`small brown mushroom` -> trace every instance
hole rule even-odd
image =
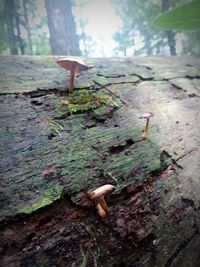
[[[75,59],[65,58],[63,58],[56,61],[56,63],[61,67],[65,69],[70,71],[69,89],[69,92],[72,93],[74,89],[74,85],[75,73],[78,72],[84,71],[89,69],[89,68],[85,63],[78,59],[73,60]]]
[[[109,195],[115,190],[115,186],[109,184],[105,184],[107,185],[104,185],[91,192],[88,193],[91,199],[94,200],[97,204],[97,209],[100,216],[100,217],[104,219],[108,217],[109,213],[109,211],[104,197],[108,196]]]
[[[150,117],[153,117],[154,115],[154,113],[153,112],[149,112],[144,114],[140,117],[140,119],[144,118],[147,119],[145,127],[143,133],[141,137],[143,140],[146,139],[148,133],[149,121]]]

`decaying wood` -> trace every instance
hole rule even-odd
[[[114,99],[117,94],[125,105],[112,106],[99,110],[82,111],[71,115],[60,117],[56,108],[59,102],[67,98],[66,91],[67,82],[65,70],[59,68],[52,57],[1,57],[0,101],[1,105],[0,117],[1,129],[1,159],[0,163],[2,171],[0,193],[0,266],[115,266],[172,267],[199,266],[200,258],[199,249],[200,205],[199,160],[200,156],[199,131],[200,120],[199,105],[200,90],[199,83],[200,61],[194,58],[158,57],[111,59],[88,59],[87,64],[95,67],[78,75],[75,90],[85,89],[93,93],[107,94],[99,84],[107,87]],[[97,214],[95,205],[86,193],[104,184],[112,184],[117,188],[107,201],[110,213],[108,219],[102,220]],[[146,140],[140,139],[144,127],[144,121],[138,118],[143,114],[151,111],[155,114],[150,123]],[[46,123],[48,117],[51,124]]]

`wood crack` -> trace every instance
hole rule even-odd
[[[182,250],[184,250],[189,244],[196,236],[197,235],[199,235],[199,231],[195,226],[194,229],[195,227],[194,232],[191,236],[191,237],[188,238],[181,242],[176,250],[173,254],[167,261],[165,265],[165,267],[171,267],[175,259],[178,257]]]
[[[197,148],[192,149],[185,153],[180,156],[173,161],[177,162],[185,157],[186,157],[194,152],[195,152],[199,150],[199,147],[195,147]]]

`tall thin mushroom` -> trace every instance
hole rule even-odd
[[[153,112],[149,112],[144,114],[139,118],[142,119],[142,118],[146,119],[146,123],[143,133],[141,137],[143,140],[146,139],[148,133],[149,121],[150,117],[153,117],[154,115],[154,113]]]
[[[69,89],[70,94],[71,93],[74,91],[74,87],[75,73],[78,72],[84,71],[89,69],[91,67],[88,67],[85,63],[78,59],[74,60],[75,59],[64,58],[56,61],[57,64],[61,67],[65,69],[70,71]]]

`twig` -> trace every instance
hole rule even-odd
[[[97,85],[101,86],[103,88],[107,91],[112,95],[118,98],[118,100],[119,98],[121,102],[127,106],[128,106],[128,104],[120,98],[121,97],[110,90],[105,86],[99,83],[94,80],[93,82]]]

